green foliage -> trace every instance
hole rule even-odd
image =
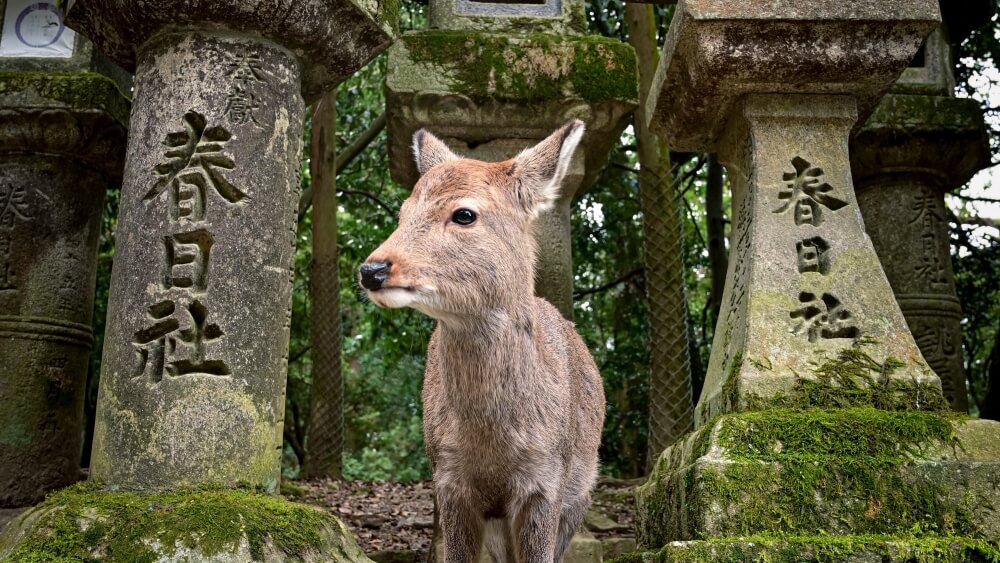
[[[209,556],[231,549],[244,537],[255,560],[263,560],[266,546],[270,545],[289,555],[300,557],[321,547],[326,536],[342,532],[341,525],[324,511],[253,491],[200,489],[153,493],[104,492],[92,482],[69,487],[51,495],[28,516],[37,517],[33,532],[10,553],[10,560],[27,563],[86,561],[96,560],[95,553],[110,560],[140,563],[156,561],[175,554],[179,548],[199,549],[202,554]]]

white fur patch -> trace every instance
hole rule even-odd
[[[388,308],[399,308],[411,306],[417,298],[416,294],[410,290],[399,288],[388,288],[375,291],[368,291],[368,295],[372,302],[376,303],[378,306]]]

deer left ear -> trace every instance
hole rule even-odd
[[[424,129],[421,129],[413,135],[413,149],[415,161],[420,175],[422,176],[435,166],[451,160],[456,160],[460,158],[451,151],[445,143]]]
[[[568,122],[542,141],[533,147],[521,152],[514,160],[510,173],[515,176],[515,196],[526,211],[535,216],[551,207],[559,197],[561,183],[566,174],[575,151],[585,131],[585,124],[577,118]]]

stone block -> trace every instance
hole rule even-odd
[[[915,530],[937,535],[996,539],[1000,534],[1000,422],[980,420],[959,420],[933,412],[893,412],[867,408],[844,409],[771,410],[722,416],[671,447],[660,456],[646,484],[637,490],[636,513],[637,540],[642,549],[657,549],[673,541],[762,536],[907,536]]]
[[[735,2],[724,0],[680,0],[671,24],[647,109],[651,127],[664,131],[673,150],[708,151],[720,134],[735,102],[743,95],[753,93],[828,94],[854,96],[862,122],[910,62],[924,39],[940,22],[938,0],[832,3],[825,0],[811,0],[793,3],[761,1]]]
[[[511,139],[516,142],[489,152],[500,161],[512,157],[517,151],[542,139],[571,118],[584,120],[588,129],[582,142],[585,170],[582,185],[587,187],[600,171],[638,99],[637,67],[633,48],[618,41],[599,37],[563,37],[551,35],[512,36],[503,34],[426,31],[406,34],[390,48],[386,81],[390,165],[393,179],[411,188],[418,176],[412,157],[412,134],[424,126],[466,156],[485,143]]]
[[[246,491],[192,490],[144,494],[100,491],[96,487],[84,485],[62,490],[52,495],[42,504],[24,512],[0,533],[0,561],[195,561],[211,563],[232,563],[249,561],[300,562],[372,563],[361,551],[347,527],[326,511],[274,497]]]
[[[184,29],[223,30],[263,38],[281,46],[302,65],[301,93],[307,101],[311,101],[351,75],[388,46],[397,25],[399,5],[397,0],[307,0],[290,3],[280,0],[242,0],[203,2],[199,0],[156,0],[141,2],[129,0],[77,0],[68,11],[67,24],[87,35],[112,61],[133,72],[146,54],[148,42],[168,29]],[[202,80],[221,80],[228,72],[206,76]],[[252,49],[247,56],[255,56]]]
[[[581,35],[587,32],[587,23],[585,3],[580,0],[530,0],[521,2],[508,0],[432,0],[429,4],[430,28],[475,31],[506,31],[516,33],[550,33],[564,35]]]
[[[710,540],[673,542],[656,551],[637,552],[617,560],[616,563],[700,563],[708,561],[716,563],[741,563],[761,561],[780,563],[822,562],[827,563],[909,563],[916,561],[942,563],[967,563],[993,560],[1000,556],[996,542],[979,538],[956,536],[908,536],[890,537],[817,535],[813,536],[757,536],[745,538],[723,538]]]
[[[909,171],[926,171],[934,176],[937,190],[952,190],[964,185],[975,173],[989,165],[991,161],[987,132],[982,111],[977,101],[967,98],[936,96],[889,94],[883,98],[863,127],[855,133],[851,140],[851,169],[859,189],[866,188],[871,177],[888,173],[900,174]]]
[[[610,537],[601,540],[602,546],[603,558],[609,561],[636,550],[637,543],[634,537]]]
[[[564,555],[562,563],[602,563],[602,543],[587,531],[580,531],[572,539]],[[444,542],[437,538],[432,547],[435,555],[434,561],[445,563]],[[484,547],[480,552],[476,563],[493,563],[492,559]]]

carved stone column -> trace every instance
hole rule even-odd
[[[436,0],[430,4],[432,25],[449,29],[407,33],[390,49],[386,84],[391,173],[402,185],[413,186],[418,176],[412,157],[411,134],[424,126],[443,139],[459,155],[484,160],[503,161],[534,144],[571,118],[583,119],[588,128],[556,206],[538,219],[539,258],[536,273],[536,293],[553,303],[565,317],[572,318],[573,290],[570,214],[572,199],[587,189],[597,177],[638,99],[635,51],[617,40],[581,35],[583,3],[573,0],[544,2],[537,5],[473,2],[466,0]],[[527,30],[550,34],[526,34]]]
[[[792,3],[681,0],[676,8],[649,107],[652,125],[663,129],[675,150],[717,150],[729,170],[734,195],[730,266],[704,390],[696,410],[697,430],[663,452],[646,484],[637,492],[637,539],[641,549],[655,550],[657,560],[809,560],[828,549],[836,549],[838,560],[907,559],[914,530],[946,530],[957,539],[920,538],[940,553],[999,533],[997,480],[1000,476],[1000,424],[989,421],[958,423],[940,413],[947,408],[937,377],[926,364],[907,325],[862,222],[851,173],[849,137],[901,73],[938,21],[937,0],[918,0],[844,4],[814,0]]]
[[[110,485],[133,490],[245,483],[274,492],[279,482],[296,211],[305,97],[311,98],[349,75],[388,44],[386,28],[353,4],[312,0],[291,5],[275,0],[205,3],[177,0],[140,4],[115,0],[79,0],[70,11],[71,21],[111,57],[135,72],[132,128],[125,170],[92,461],[92,477]]]
[[[859,201],[866,225],[908,325],[928,363],[941,379],[943,392],[954,410],[968,411],[968,404],[962,346],[962,309],[955,293],[944,194],[965,184],[976,172],[990,164],[989,145],[981,109],[975,100],[955,98],[951,43],[961,41],[962,36],[952,36],[950,32],[962,33],[977,25],[966,14],[945,13],[946,20],[926,41],[921,51],[873,113],[871,118],[852,140],[852,171],[857,183]],[[977,1],[968,6],[980,22],[988,21],[992,8],[989,2]]]
[[[121,177],[129,105],[120,90],[127,90],[127,78],[94,52],[88,41],[62,26],[61,14],[42,4],[13,0],[0,3],[4,31],[0,38],[0,359],[0,508],[27,506],[42,500],[48,492],[80,480],[84,390],[93,340],[92,325],[98,240],[106,190]],[[121,80],[117,83],[99,69]]]

